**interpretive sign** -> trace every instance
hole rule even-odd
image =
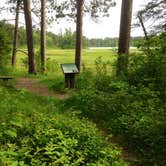
[[[69,64],[61,64],[62,70],[64,74],[71,73],[78,73],[79,72],[76,65],[72,63],[67,63]]]
[[[65,64],[61,64],[61,67],[63,72],[65,76],[65,88],[74,88],[75,82],[75,74],[79,73],[79,72],[76,65],[72,63],[67,63]]]

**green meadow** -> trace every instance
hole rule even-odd
[[[95,63],[100,60],[101,61],[108,64],[111,71],[112,69],[115,64],[117,56],[117,51],[114,49],[83,49],[82,54],[82,68],[85,69],[91,70],[93,73],[95,70]],[[75,50],[73,49],[47,49],[46,53],[47,65],[47,74],[51,75],[55,73],[56,74],[61,75],[62,73],[60,66],[60,64],[67,63],[75,63]],[[27,70],[27,56],[26,54],[22,52],[18,52],[17,57],[16,71],[22,74],[22,73],[26,74]],[[38,52],[39,52],[36,48],[36,54],[37,60],[36,58],[36,63],[39,64]],[[38,68],[40,67],[37,64]]]

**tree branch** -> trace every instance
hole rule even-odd
[[[28,55],[28,52],[21,49],[16,49],[16,52],[21,52],[27,55]]]

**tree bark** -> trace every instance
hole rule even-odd
[[[138,14],[138,18],[141,25],[142,29],[144,33],[145,39],[148,40],[149,38],[148,39],[148,34],[143,21],[142,14],[140,11]]]
[[[128,67],[128,58],[130,42],[131,23],[132,15],[132,8],[133,0],[122,0],[121,15],[120,29],[119,38],[118,58],[117,67],[117,76],[122,74],[126,72]]]
[[[79,72],[80,72],[81,66],[82,46],[82,34],[83,18],[83,6],[84,0],[77,0],[77,15],[76,30],[76,42],[75,57],[75,63],[77,67]]]
[[[30,4],[30,0],[23,0],[24,8],[25,21],[26,25],[26,33],[27,39],[28,55],[29,71],[28,70],[29,74],[36,74],[35,61],[34,48],[33,33],[32,24],[31,11]]]
[[[12,59],[12,66],[14,67],[16,63],[16,52],[17,48],[18,34],[18,26],[19,16],[19,12],[21,1],[19,0],[17,0],[16,11],[15,24],[14,35],[13,40],[13,44]]]
[[[46,69],[46,15],[45,11],[46,5],[46,0],[41,0],[41,47],[40,45],[41,49],[41,72],[44,73]]]

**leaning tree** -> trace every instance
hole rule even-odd
[[[166,0],[151,0],[147,2],[142,9],[138,11],[136,17],[138,20],[138,22],[134,25],[137,26],[141,26],[143,30],[146,39],[147,39],[151,36],[157,35],[161,33],[166,31]],[[147,23],[148,25],[150,21],[151,26],[147,26]]]

